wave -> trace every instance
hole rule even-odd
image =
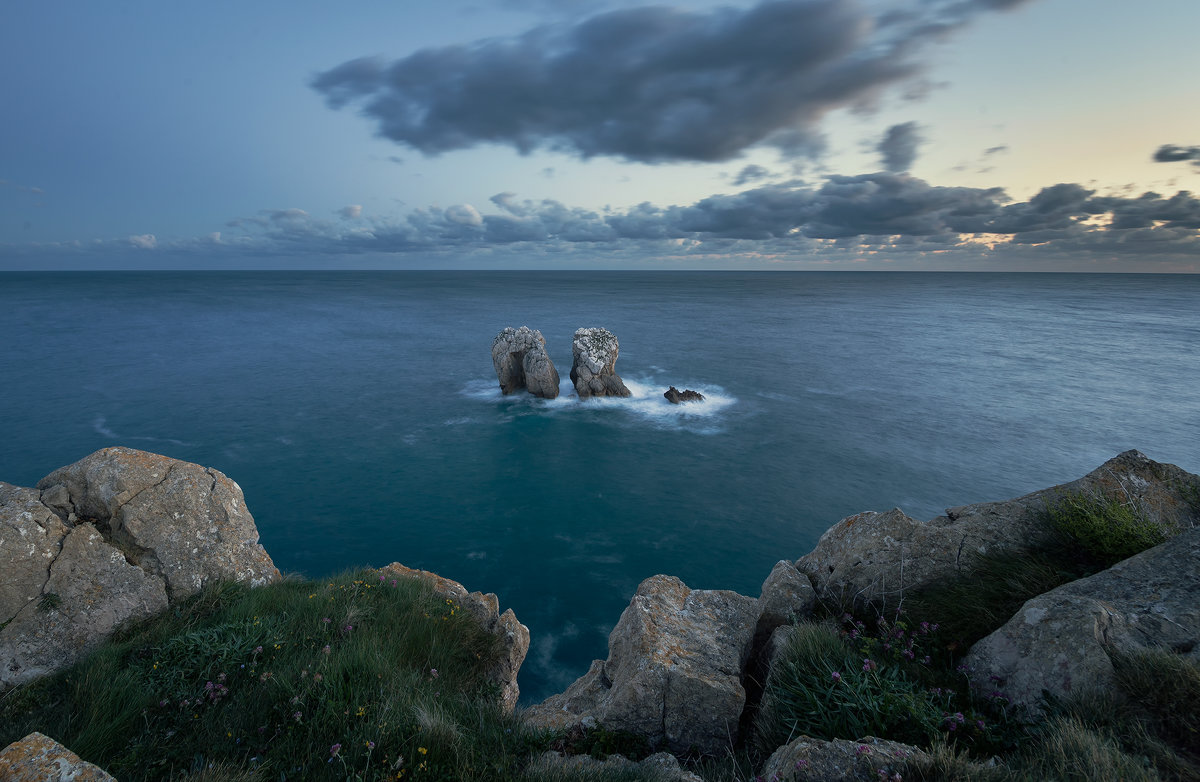
[[[148,436],[131,436],[123,437],[119,435],[107,426],[107,418],[103,415],[97,415],[92,422],[92,429],[98,434],[112,440],[159,442],[172,444],[182,447],[194,447],[193,443],[187,442],[172,438],[164,438]]]

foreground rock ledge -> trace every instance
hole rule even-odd
[[[595,661],[588,672],[565,691],[524,712],[527,721],[546,728],[564,728],[592,718],[609,730],[627,730],[677,753],[696,751],[706,754],[722,754],[735,742],[746,697],[741,678],[749,653],[758,614],[758,601],[727,590],[692,590],[676,577],[657,575],[643,581],[609,637],[609,658]]]
[[[101,450],[40,480],[36,489],[0,484],[0,603],[0,690],[68,667],[99,645],[121,624],[157,614],[171,602],[194,594],[210,582],[226,579],[259,586],[280,579],[280,573],[258,541],[258,532],[238,485],[216,470],[142,451],[116,447]]]
[[[56,741],[38,732],[34,732],[0,750],[0,781],[9,782],[117,782],[114,778],[99,767],[87,762]]]

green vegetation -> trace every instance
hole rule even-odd
[[[498,642],[455,604],[437,596],[419,582],[365,571],[319,582],[291,581],[256,589],[220,583],[152,620],[127,630],[79,665],[60,674],[10,691],[0,699],[0,747],[36,729],[53,737],[122,780],[449,779],[554,779],[552,772],[524,774],[531,758],[548,746],[551,737],[533,733],[499,707],[498,689],[485,675],[501,653]]]
[[[45,593],[40,599],[36,608],[42,612],[48,612],[58,608],[61,604],[61,597],[55,593]]]
[[[1046,510],[1046,520],[1052,529],[1080,548],[1081,553],[1095,561],[1098,571],[1165,541],[1174,530],[1148,518],[1136,501],[1131,499],[1123,501],[1109,496],[1072,493],[1060,497],[1057,502]]]

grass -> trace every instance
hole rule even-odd
[[[394,581],[369,570],[320,581],[290,581],[255,589],[229,584],[216,585],[150,621],[128,628],[83,662],[57,675],[11,690],[0,698],[0,747],[37,729],[123,780],[290,780],[353,779],[458,780],[554,780],[556,771],[528,769],[531,759],[549,747],[553,737],[532,731],[500,708],[498,687],[485,676],[502,651],[498,641],[455,605],[414,579]],[[625,779],[629,772],[596,771],[595,779]]]
[[[1165,541],[1174,531],[1173,527],[1150,519],[1136,501],[1095,494],[1071,493],[1059,497],[1055,504],[1046,509],[1045,516],[1050,528],[1078,547],[1081,553],[1095,560],[1097,570],[1101,570]]]

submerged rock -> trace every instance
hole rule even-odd
[[[485,630],[499,637],[506,653],[488,674],[489,679],[500,687],[502,703],[506,711],[511,712],[517,703],[519,693],[517,675],[528,651],[530,640],[529,629],[518,621],[512,609],[507,609],[501,615],[497,596],[492,593],[469,592],[459,583],[428,571],[412,569],[397,562],[380,569],[381,574],[422,580],[431,586],[435,593],[458,604],[474,617]]]
[[[670,403],[675,404],[704,401],[705,397],[700,393],[689,389],[682,391],[677,390],[674,386],[670,386],[668,391],[664,392],[664,396]]]
[[[506,327],[494,339],[491,352],[493,363],[503,394],[509,395],[525,387],[532,395],[552,400],[558,396],[560,380],[559,375],[545,348],[545,340],[539,331],[523,326],[518,329]]]
[[[258,533],[238,485],[216,470],[150,453],[117,447],[104,449],[48,475],[33,490],[0,483],[0,587],[0,690],[72,665],[103,642],[116,628],[129,621],[149,617],[167,607],[168,601],[191,595],[212,581],[227,579],[260,586],[281,577],[258,540]]]
[[[904,591],[971,572],[974,555],[1008,551],[1031,551],[1044,544],[1048,535],[1044,512],[1062,497],[1073,494],[1114,497],[1136,505],[1146,522],[1178,531],[1200,521],[1189,502],[1188,487],[1200,486],[1200,478],[1171,465],[1155,462],[1134,449],[1113,458],[1080,479],[1005,501],[974,504],[947,509],[946,514],[923,523],[895,509],[882,513],[866,511],[841,520],[822,535],[813,551],[796,561],[797,568],[810,577],[821,595],[873,602],[898,601]]]
[[[1162,649],[1200,661],[1200,528],[1194,528],[1093,576],[1074,581],[1029,600],[1005,625],[973,646],[966,660],[975,686],[985,693],[998,688],[989,677],[998,676],[1004,683],[998,687],[1015,704],[1030,712],[1037,707],[1044,692],[1059,698],[1093,690],[1116,692],[1116,675],[1111,654],[1131,653],[1151,649]]]
[[[575,725],[590,717],[609,730],[628,730],[674,752],[725,753],[736,740],[746,695],[741,678],[748,657],[758,613],[756,600],[727,590],[691,590],[677,578],[661,575],[644,580],[609,636],[609,659],[594,661],[589,671],[563,692],[524,712],[527,720],[541,727],[560,728]]]
[[[594,396],[628,397],[633,394],[615,372],[615,365],[619,352],[619,344],[615,335],[603,328],[581,328],[576,330],[572,346],[573,362],[570,377],[579,397],[586,398]]]

